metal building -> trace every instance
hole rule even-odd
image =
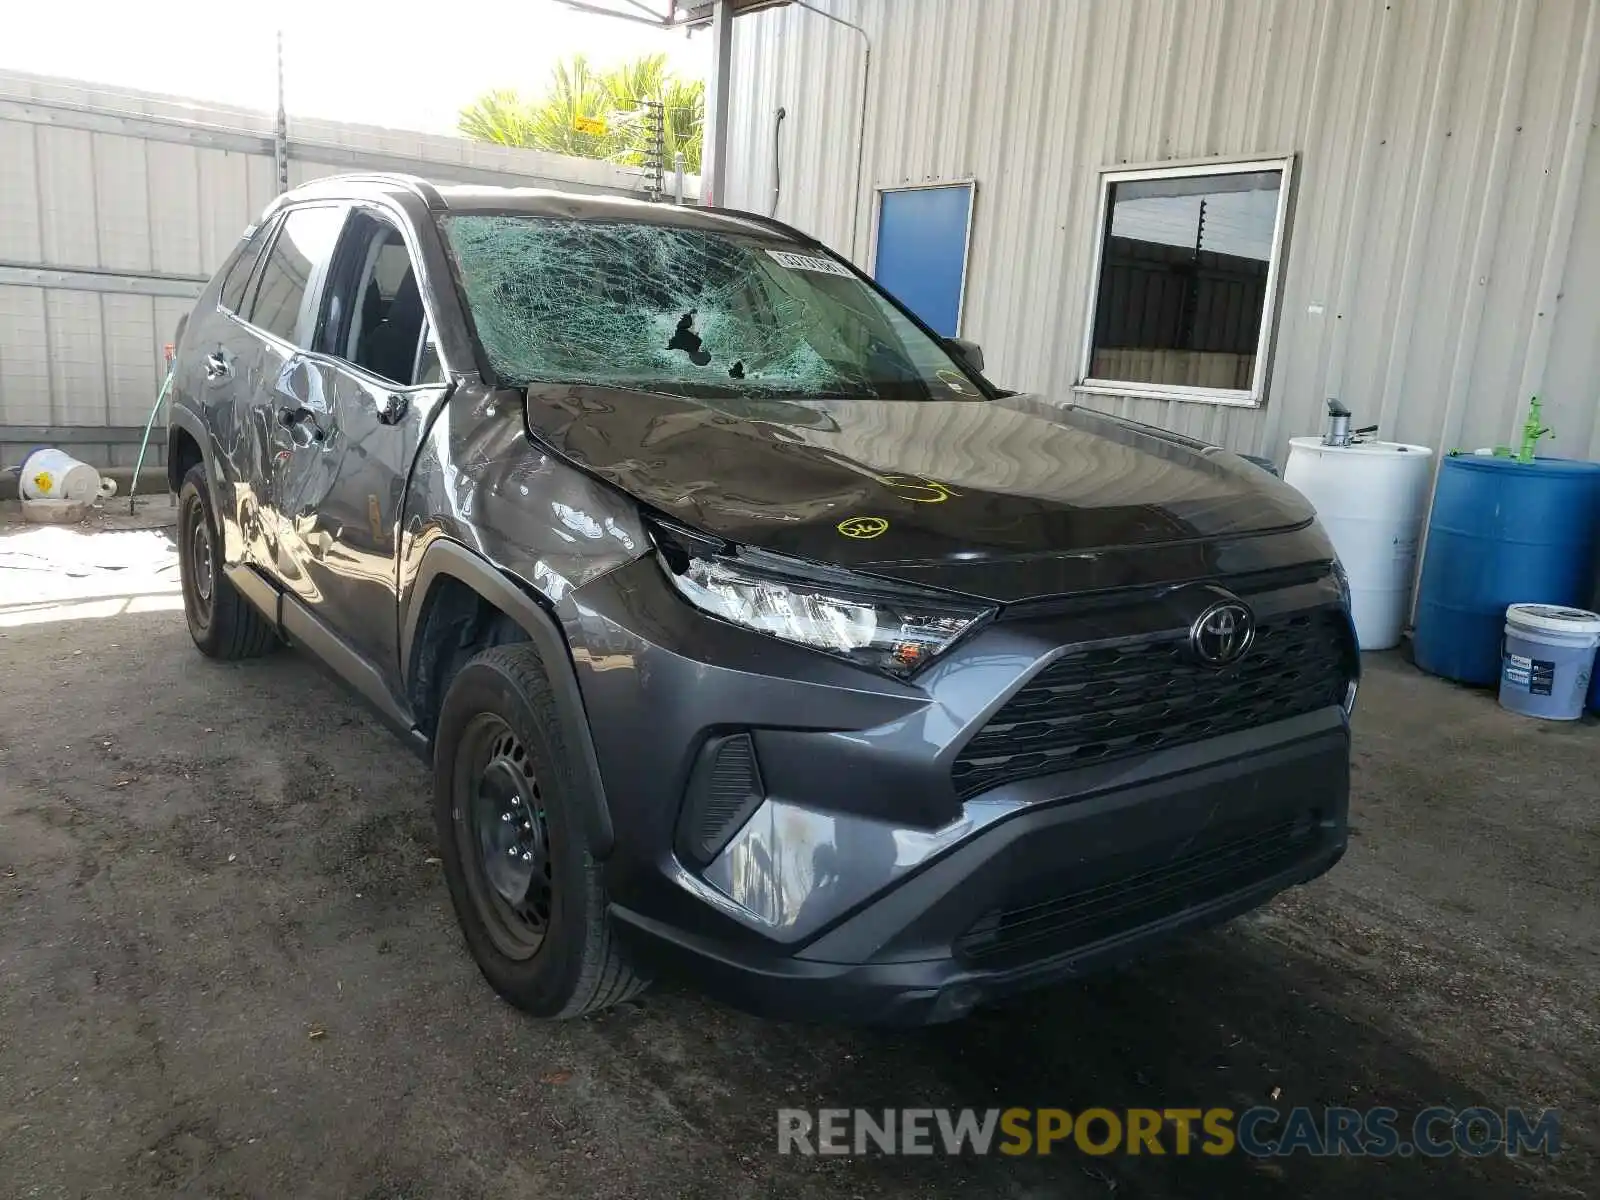
[[[56,443],[99,465],[130,465],[162,376],[163,349],[193,297],[278,189],[274,119],[271,114],[0,71],[0,467],[15,465],[32,446]],[[406,171],[446,180],[642,194],[648,182],[642,170],[434,135],[298,118],[290,124],[286,148],[289,184],[352,169]]]
[[[1318,430],[1325,397],[1337,395],[1384,436],[1446,449],[1513,443],[1530,395],[1539,394],[1561,456],[1600,457],[1600,0],[814,0],[755,11],[734,21],[726,204],[775,214],[817,236],[885,279],[930,321],[983,344],[992,378],[1284,461],[1288,437]]]

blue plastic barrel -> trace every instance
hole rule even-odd
[[[1593,570],[1589,604],[1590,611],[1600,611],[1595,607],[1600,604],[1600,546],[1597,546],[1597,552],[1593,560]],[[1600,713],[1600,670],[1592,674],[1587,706],[1592,711]],[[1597,534],[1597,541],[1600,541],[1600,534]]]
[[[1485,456],[1457,456],[1443,459],[1432,508],[1418,594],[1414,639],[1414,660],[1424,671],[1480,686],[1496,683],[1500,673],[1502,628],[1508,606],[1518,602],[1582,607],[1588,599],[1597,530],[1600,525],[1600,463],[1540,458],[1529,464]]]

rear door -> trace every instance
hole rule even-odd
[[[299,513],[316,499],[318,473],[326,474],[321,452],[330,403],[321,379],[304,352],[316,334],[324,278],[349,208],[343,204],[315,204],[288,209],[258,273],[248,317],[262,344],[249,406],[250,441],[260,449],[254,484],[255,512],[241,512],[248,559],[297,594],[308,596],[303,564],[307,554]]]
[[[285,408],[307,414],[284,426],[297,443],[281,479],[280,516],[293,532],[279,543],[294,550],[295,560],[280,573],[306,603],[393,687],[398,687],[397,536],[405,486],[424,428],[447,392],[416,265],[418,257],[401,216],[375,204],[355,204],[328,265],[311,352],[295,357],[278,390],[281,422]]]
[[[262,341],[246,321],[250,297],[265,250],[276,230],[276,217],[247,232],[244,244],[231,260],[214,305],[193,312],[184,327],[178,373],[174,380],[174,403],[198,409],[204,426],[212,437],[213,501],[222,520],[226,562],[235,563],[246,557],[239,533],[241,509],[252,510],[265,447],[251,437],[251,412],[258,383]]]

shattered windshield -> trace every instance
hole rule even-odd
[[[631,222],[589,221],[537,216],[460,214],[443,218],[479,338],[495,374],[509,384],[564,383],[613,386],[699,397],[836,397],[890,399],[980,399],[980,389],[933,339],[836,261],[776,237]]]

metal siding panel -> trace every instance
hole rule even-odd
[[[201,274],[213,274],[237,244],[243,230],[254,218],[249,191],[248,164],[252,156],[228,151],[204,149],[197,152],[199,183],[199,225]]]
[[[50,367],[47,343],[44,289],[31,287],[0,286],[0,424],[21,425],[47,425],[51,423]]]
[[[34,130],[38,166],[43,258],[51,265],[95,267],[99,265],[95,200],[92,135],[81,130],[36,126]]]
[[[175,344],[178,321],[192,311],[193,305],[187,301],[173,298],[155,297],[153,313],[154,321],[152,330],[154,362],[158,382],[165,369],[162,351],[167,344]]]
[[[32,126],[9,122],[0,123],[0,196],[0,259],[16,262],[38,262],[42,259],[41,224],[35,143]]]
[[[145,141],[139,138],[99,133],[92,135],[95,205],[101,267],[147,271],[151,269],[151,226]]]
[[[204,271],[200,238],[200,201],[197,157],[200,151],[194,147],[152,141],[147,144],[148,177],[150,196],[150,216],[151,264],[153,270],[176,274],[198,275]]]
[[[104,295],[101,301],[104,324],[105,379],[109,392],[107,425],[141,425],[148,415],[156,393],[152,379],[157,376],[153,301],[151,297]]]
[[[1551,348],[1540,395],[1557,433],[1556,454],[1600,458],[1600,337],[1594,336],[1600,325],[1600,254],[1600,134],[1591,118],[1588,136],[1589,146],[1573,224],[1573,234],[1551,332]]]
[[[104,325],[101,318],[100,294],[52,290],[46,293],[51,391],[51,423],[65,425],[107,425]]]

